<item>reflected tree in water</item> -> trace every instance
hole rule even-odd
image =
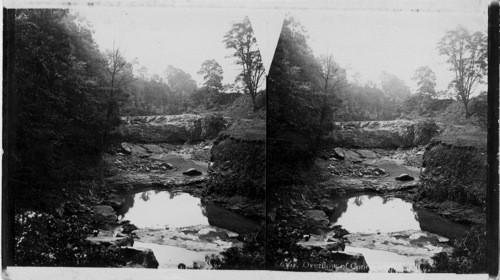
[[[355,204],[358,206],[360,206],[364,203],[363,202],[365,196],[359,196],[355,198],[354,203]]]

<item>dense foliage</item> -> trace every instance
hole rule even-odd
[[[487,253],[487,244],[486,231],[484,226],[476,226],[463,237],[456,239],[453,243],[454,249],[453,253],[449,254],[442,252],[437,254],[432,258],[434,262],[432,266],[431,272],[454,273],[485,273],[487,268],[486,251]]]
[[[91,242],[84,239],[91,233],[91,229],[83,223],[75,216],[60,219],[48,214],[29,211],[15,216],[16,229],[15,236],[15,261],[16,265],[27,266],[69,266],[102,267],[113,267],[126,264],[119,250],[108,250],[100,245]]]
[[[63,159],[68,158],[64,153],[96,153],[101,149],[105,128],[115,121],[116,115],[106,115],[107,100],[103,92],[108,82],[105,72],[106,66],[106,59],[99,51],[92,39],[91,32],[75,23],[75,19],[64,10],[17,10],[15,22],[17,51],[16,56],[16,89],[18,117],[16,126],[8,133],[15,133],[17,141],[15,154],[18,161],[19,170],[15,177],[19,176],[19,180],[25,182],[31,178],[36,182],[40,181],[39,175],[46,177],[52,175],[56,165],[63,163]]]

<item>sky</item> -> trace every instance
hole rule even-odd
[[[231,28],[231,24],[249,16],[267,70],[270,65],[285,13],[293,15],[304,25],[309,36],[309,44],[316,56],[327,53],[333,54],[335,60],[343,67],[348,69],[348,75],[352,76],[357,73],[361,76],[361,80],[379,83],[381,71],[385,71],[404,80],[413,92],[416,88],[416,83],[412,78],[416,69],[427,64],[437,75],[437,90],[445,90],[454,76],[445,62],[445,57],[438,54],[437,42],[445,33],[460,24],[472,31],[486,32],[487,22],[486,12],[462,10],[451,12],[413,12],[408,9],[401,11],[378,11],[318,9],[291,10],[220,8],[177,8],[159,7],[151,8],[125,7],[76,8],[72,10],[87,18],[95,31],[94,38],[102,50],[113,48],[113,44],[121,49],[128,61],[137,61],[135,68],[146,67],[150,74],[162,75],[169,64],[188,72],[200,86],[203,82],[202,76],[197,74],[203,61],[213,58],[220,63],[224,72],[224,83],[233,83],[240,70],[229,50],[224,47],[223,36]],[[478,88],[478,92],[486,86]]]
[[[190,74],[200,86],[203,82],[203,77],[197,74],[203,62],[208,59],[214,59],[222,66],[224,73],[223,83],[233,83],[240,70],[239,66],[234,63],[231,50],[226,49],[223,43],[223,36],[230,30],[232,23],[241,21],[248,14],[243,9],[195,9],[172,8],[110,7],[88,8],[83,7],[70,10],[74,13],[76,12],[87,19],[95,32],[93,37],[102,51],[113,48],[113,44],[121,50],[128,61],[136,61],[135,70],[145,66],[148,70],[148,74],[157,74],[162,78],[168,65],[179,68]]]
[[[387,11],[328,11],[309,10],[290,13],[303,24],[309,35],[309,44],[315,55],[330,53],[341,66],[347,68],[349,77],[358,71],[363,81],[371,80],[379,84],[381,71],[385,71],[396,76],[405,81],[413,93],[416,88],[416,82],[412,80],[415,70],[421,66],[427,65],[435,72],[437,79],[436,90],[445,90],[453,77],[453,73],[449,69],[444,56],[440,56],[436,48],[438,40],[449,30],[453,29],[460,24],[471,31],[487,32],[487,13],[473,12],[435,12]]]

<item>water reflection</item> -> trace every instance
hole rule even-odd
[[[337,211],[330,217],[330,221],[337,224],[341,224],[344,228],[351,232],[362,232],[366,233],[385,232],[390,232],[406,230],[420,230],[417,213],[414,210],[412,204],[405,202],[399,198],[385,197],[369,195],[361,195],[361,196],[339,199],[339,201],[345,201],[347,207],[344,212]]]
[[[147,227],[152,228],[163,228],[167,226],[174,228],[195,225],[208,225],[208,219],[204,213],[204,208],[201,204],[200,199],[185,193],[179,193],[164,191],[149,190],[131,195],[133,199],[126,199],[126,202],[132,202],[122,211],[123,219],[132,221],[132,223],[141,228]]]
[[[139,228],[163,228],[167,226],[171,228],[199,225],[211,225],[230,230],[239,233],[247,233],[255,231],[259,225],[258,221],[243,217],[225,209],[211,204],[202,203],[200,198],[195,197],[187,193],[179,192],[172,192],[152,189],[132,194],[125,195],[125,204],[118,213],[123,216],[123,220],[129,220]]]
[[[337,206],[335,211],[329,218],[332,223],[339,224],[351,232],[371,233],[382,232],[391,232],[409,230],[422,230],[448,237],[455,237],[463,235],[469,228],[469,227],[456,223],[426,210],[413,208],[412,203],[406,202],[399,198],[369,194],[340,198],[334,201]]]

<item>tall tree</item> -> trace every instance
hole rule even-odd
[[[318,59],[318,69],[317,73],[323,86],[322,91],[326,94],[334,94],[344,88],[348,86],[348,83],[346,77],[345,69],[341,68],[334,60],[331,54],[321,55]]]
[[[221,66],[216,60],[212,59],[213,60],[207,60],[202,63],[201,68],[198,72],[198,74],[203,75],[204,81],[204,86],[210,91],[219,91],[222,89],[223,71]]]
[[[348,84],[346,77],[345,69],[341,68],[334,60],[331,54],[321,55],[317,60],[317,73],[321,84],[323,85],[322,90],[322,103],[320,109],[319,127],[316,139],[316,147],[318,147],[323,135],[328,128],[324,127],[326,120],[328,111],[333,109],[334,103],[338,104],[340,100],[337,96],[343,88],[347,88]]]
[[[126,88],[134,79],[132,72],[133,68],[131,63],[127,62],[119,48],[114,48],[111,50],[107,50],[105,54],[107,65],[106,69],[107,71],[107,84],[106,88],[108,93],[106,103],[107,103],[106,116],[107,123],[103,137],[108,133],[111,128],[119,123],[119,111],[120,105],[124,103],[128,98]]]
[[[436,77],[434,72],[427,66],[422,66],[418,68],[417,69],[412,79],[416,81],[417,83],[418,88],[417,89],[417,93],[422,94],[427,94],[431,96],[435,96],[436,94],[435,85],[436,87]]]
[[[264,69],[260,53],[256,45],[256,39],[253,34],[253,30],[248,17],[245,17],[242,22],[237,23],[233,23],[232,28],[226,34],[223,41],[225,44],[226,48],[234,50],[233,56],[237,59],[236,63],[242,67],[241,74],[237,77],[237,81],[242,81],[245,87],[246,94],[249,94],[252,100],[254,112],[259,108],[257,108],[256,99],[258,90],[264,79],[260,79],[264,76]]]
[[[449,83],[449,88],[454,89],[457,99],[463,102],[467,119],[470,115],[468,108],[470,97],[478,85],[483,83],[483,78],[486,74],[487,70],[487,41],[485,35],[481,32],[475,32],[471,34],[464,26],[459,26],[453,30],[447,31],[443,37],[438,42],[437,46],[440,55],[446,56],[446,61],[450,67],[449,69],[454,72],[455,78]]]

